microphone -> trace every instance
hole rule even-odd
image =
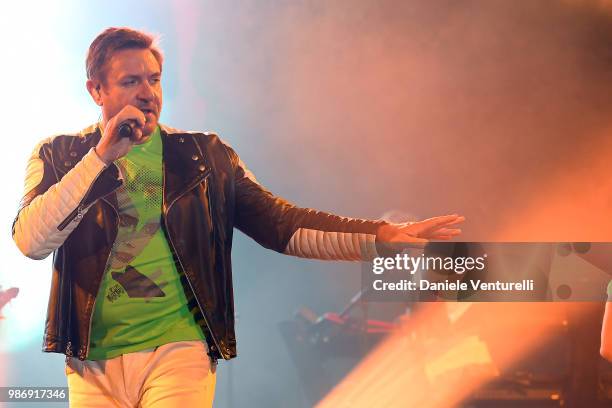
[[[133,130],[130,120],[126,120],[119,125],[119,129],[118,132],[120,137],[123,138],[129,138],[132,136]]]

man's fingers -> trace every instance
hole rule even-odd
[[[442,228],[431,231],[430,231],[428,235],[449,235],[454,236],[462,234],[462,230],[458,228],[450,228],[442,227]]]
[[[453,238],[454,238],[455,235],[437,235],[429,237],[431,238],[429,239],[433,240],[449,240]]]
[[[464,221],[466,217],[455,215],[449,215],[445,216],[441,216],[428,219],[405,226],[400,229],[409,234],[414,234],[422,236],[426,236],[439,229],[447,227],[456,225]]]
[[[460,216],[457,214],[452,214],[454,215],[449,215],[430,218],[423,221],[424,225],[425,225],[429,228],[441,226],[448,226],[457,224],[462,222],[465,220],[465,216]]]
[[[440,216],[427,219],[416,223],[417,224],[421,225],[423,229],[429,229],[442,226],[454,225],[464,221],[465,217],[456,214],[451,215]]]
[[[132,105],[126,105],[117,115],[118,124],[127,120],[131,121],[135,128],[143,128],[146,122],[146,118],[143,112],[139,109]]]
[[[141,129],[144,128],[146,121],[146,119],[143,113],[139,110],[138,111],[139,113],[135,118],[137,128]]]
[[[443,225],[447,226],[454,226],[462,223],[465,221],[465,217],[463,216],[459,216],[453,221],[452,221],[449,222]]]
[[[140,141],[143,137],[142,128],[138,127],[136,127],[135,129],[134,127],[133,139],[136,141]]]
[[[413,236],[408,234],[401,233],[396,235],[388,242],[391,243],[411,243],[426,244],[429,240],[425,238],[421,238]]]

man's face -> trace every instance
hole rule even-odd
[[[105,68],[105,80],[100,83],[100,97],[103,116],[105,122],[109,120],[128,104],[132,105],[141,110],[145,115],[146,121],[143,131],[143,135],[149,135],[154,131],[158,123],[162,105],[161,68],[153,53],[148,49],[124,49],[114,53]]]

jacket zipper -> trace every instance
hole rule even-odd
[[[92,182],[87,189],[83,197],[80,201],[77,207],[58,225],[57,229],[60,231],[64,230],[68,224],[76,218],[79,222],[83,218],[85,209],[84,202],[91,190],[93,186],[102,172],[100,172]]]
[[[223,356],[224,352],[221,348],[206,317],[204,310],[201,305],[188,275],[181,261],[171,236],[170,231],[168,231],[168,240],[184,273],[191,290],[213,340],[220,354]],[[201,183],[203,179],[206,184],[207,198],[210,206],[210,197],[208,194],[208,178],[210,171],[200,178],[200,180],[188,189],[175,198],[169,205],[165,206],[165,193],[162,198],[164,202],[164,219],[167,219],[167,216],[171,207],[177,200],[197,186],[197,184]],[[165,163],[162,163],[163,185],[163,192],[166,192]],[[213,229],[213,225],[211,225],[211,230]]]
[[[66,346],[66,353],[65,351],[66,357],[65,361],[67,364],[69,360],[73,355],[72,346],[72,342],[69,340],[68,339]]]
[[[89,186],[76,208],[68,215],[66,219],[61,222],[57,227],[58,231],[62,231],[67,227],[69,223],[75,219],[79,221],[83,218],[85,206],[83,205],[86,198],[90,192],[96,180],[94,180]],[[88,332],[86,351],[82,359],[83,360],[86,358],[89,352],[92,321],[92,317],[96,303],[97,293],[94,297],[94,303],[92,307],[92,312],[89,317]],[[72,357],[74,353],[72,349],[72,342],[69,340],[66,347],[66,353],[67,357]],[[100,199],[104,201],[111,207],[116,214],[118,219],[119,215],[116,209],[106,199],[102,198]],[[110,252],[107,258],[104,271],[105,271],[112,252]],[[79,352],[79,358],[81,357]]]
[[[211,336],[219,352],[223,355],[223,351],[220,346],[207,319],[203,309],[196,294],[187,272],[185,276],[206,324],[209,330]],[[162,162],[162,172],[163,176],[162,189],[162,196],[164,211],[164,218],[166,218],[172,205],[181,197],[192,189],[202,181],[200,180],[173,200],[170,205],[166,206],[164,192],[166,191],[165,172],[165,163]],[[83,361],[89,353],[91,340],[92,319],[97,299],[97,293],[95,295],[91,313],[89,317],[87,343],[85,355],[83,357]],[[168,235],[168,240],[184,273],[185,269],[181,261],[175,246],[172,240],[170,232]],[[207,196],[210,207],[210,197],[208,189],[208,181],[207,179],[210,174],[210,172],[201,177],[203,178],[206,185]],[[104,201],[112,208],[116,215],[119,220],[119,214],[115,208],[106,199],[102,198],[100,199]],[[112,248],[107,258],[104,269],[104,273],[108,265],[108,262],[112,253]],[[76,214],[82,218],[82,207],[81,205],[76,209],[81,209]],[[69,218],[68,222],[65,221],[61,224],[71,222]],[[88,191],[84,197],[83,201],[89,191],[89,188]],[[211,224],[211,230],[214,228]],[[74,217],[71,212],[72,218]],[[62,228],[65,228],[65,224]]]
[[[87,342],[85,354],[81,360],[85,360],[89,353],[91,340],[91,335],[93,315],[95,311],[95,307],[100,287],[101,281],[104,277],[104,275],[108,266],[108,263],[112,254],[112,247],[111,247],[103,270],[103,274],[97,289],[96,295],[94,296],[94,300],[91,312],[89,316]],[[112,208],[115,213],[117,217],[117,222],[119,222],[119,213],[111,203],[104,198],[100,199],[105,202]],[[116,237],[118,231],[115,234]]]
[[[68,225],[71,221],[75,220],[79,221],[83,218],[85,206],[83,204],[92,187],[95,182],[95,179],[88,188],[86,192],[76,208],[68,215],[66,219],[61,222],[57,227],[58,231],[63,231]]]

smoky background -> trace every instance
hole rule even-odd
[[[612,1],[510,0],[419,1],[381,0],[294,1],[230,0],[224,2],[191,0],[168,2],[156,0],[146,2],[62,2],[38,44],[63,44],[70,50],[68,59],[45,58],[45,65],[81,68],[89,42],[106,26],[127,25],[160,33],[166,60],[164,67],[164,122],[177,128],[216,131],[235,148],[264,186],[295,203],[348,216],[370,218],[390,216],[399,221],[456,212],[467,216],[462,241],[610,241],[612,237],[610,162],[612,142]],[[318,314],[340,310],[360,288],[360,267],[355,264],[298,260],[270,253],[237,232],[233,254],[239,359],[219,365],[216,406],[288,407],[303,404],[300,381],[276,326],[291,317],[296,309],[306,305]],[[48,383],[48,373],[62,365],[63,359],[40,354],[40,335],[21,352],[4,355],[5,377],[15,383]],[[56,86],[49,81],[22,79],[25,95],[80,95],[74,100],[92,105],[84,91],[84,73]],[[12,51],[10,62],[21,62],[23,41],[3,33],[3,49]],[[98,119],[93,105],[90,114],[75,118],[67,108],[55,115],[88,124]],[[9,98],[1,105],[8,121],[24,106]],[[23,10],[2,18],[26,23],[32,10]],[[27,97],[34,117],[49,107]],[[6,216],[6,232],[14,215],[14,204]],[[41,134],[39,122],[35,135],[39,139],[54,132]],[[42,84],[50,88],[42,94],[34,92]],[[27,132],[33,124],[21,121]]]

